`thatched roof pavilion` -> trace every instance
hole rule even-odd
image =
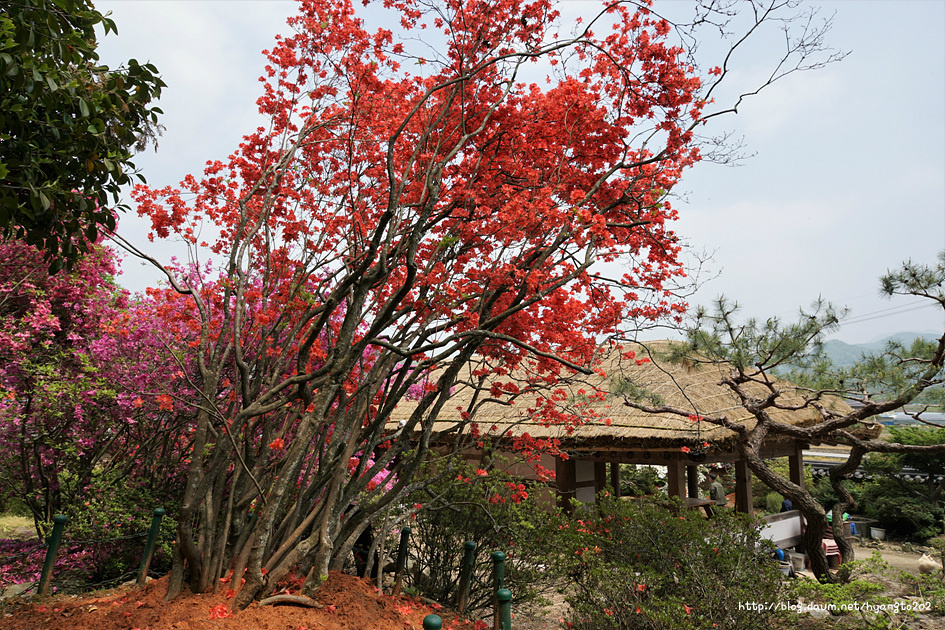
[[[726,371],[725,365],[669,361],[667,351],[671,342],[661,341],[608,350],[594,374],[572,380],[557,396],[556,409],[596,416],[594,420],[576,427],[546,423],[533,413],[538,396],[551,396],[550,391],[523,394],[511,401],[480,403],[472,388],[459,388],[434,425],[434,439],[450,440],[457,423],[458,408],[476,407],[474,418],[484,430],[557,441],[568,457],[541,462],[545,467],[555,470],[558,500],[565,506],[572,497],[587,503],[608,484],[619,492],[619,463],[666,466],[669,494],[692,499],[698,497],[697,465],[735,464],[737,510],[750,511],[751,489],[749,468],[737,457],[734,431],[701,421],[666,413],[651,414],[623,404],[627,397],[654,406],[666,405],[691,411],[693,417],[724,414],[729,420],[752,426],[755,422],[728,387],[719,384]],[[803,484],[802,451],[807,445],[785,436],[772,436],[763,444],[763,457],[789,457],[792,481]],[[814,408],[795,411],[770,410],[774,419],[797,426],[811,426],[822,419]],[[791,385],[784,382],[782,402],[802,401]],[[407,406],[398,410],[398,414],[410,412]],[[843,406],[837,399],[829,404]]]

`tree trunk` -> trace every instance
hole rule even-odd
[[[836,576],[830,572],[827,557],[823,545],[823,540],[827,525],[826,519],[821,507],[821,514],[812,513],[812,517],[805,516],[807,523],[803,538],[805,551],[808,556],[811,570],[819,581],[823,583],[836,583],[838,580]]]
[[[841,482],[846,479],[858,468],[865,453],[864,448],[853,446],[847,460],[843,464],[832,467],[829,472],[829,478],[833,489],[839,499],[832,509],[832,517],[834,538],[840,551],[842,562],[852,562],[855,558],[855,552],[846,534],[846,530],[843,520],[843,514],[856,507],[857,503],[851,494]]]
[[[331,483],[317,530],[317,545],[312,569],[307,576],[302,588],[302,594],[312,598],[315,593],[327,579],[329,566],[334,551],[334,534],[338,526],[339,515],[340,511],[333,509],[338,499],[343,478],[336,475]],[[350,457],[350,449],[345,452],[346,456]]]
[[[191,571],[190,580],[192,585],[199,584],[201,564],[199,551],[194,542],[194,521],[198,516],[203,498],[198,491],[204,479],[202,464],[205,458],[204,453],[208,438],[210,419],[207,410],[201,407],[197,414],[193,445],[190,453],[191,457],[178,523],[177,539],[174,564],[165,601],[169,601],[180,594],[187,571]],[[210,380],[206,371],[202,370],[205,386],[203,391],[205,395],[210,388],[206,385]]]
[[[834,583],[838,580],[830,571],[825,551],[822,543],[827,526],[826,514],[821,505],[816,501],[808,490],[792,482],[771,470],[758,455],[750,441],[740,441],[738,447],[739,452],[751,470],[771,489],[790,499],[806,520],[806,527],[803,534],[803,545],[810,562],[811,570],[820,582]]]

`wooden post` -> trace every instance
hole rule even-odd
[[[137,579],[137,585],[141,586],[146,583],[148,570],[153,556],[157,539],[160,533],[161,520],[165,514],[165,510],[159,507],[154,509],[151,523]]]
[[[680,458],[673,454],[673,458],[666,463],[667,469],[667,489],[669,497],[678,497],[681,499],[685,499],[685,494],[683,478],[684,474],[684,465]]]
[[[803,445],[796,440],[793,445],[793,453],[789,457],[789,468],[790,480],[802,488],[805,486],[804,479]]]
[[[464,555],[461,566],[459,586],[459,592],[458,611],[460,615],[464,614],[468,602],[470,591],[472,577],[474,569],[476,544],[474,541],[464,541]]]
[[[595,502],[599,501],[600,496],[607,484],[607,466],[606,462],[594,462],[594,482]]]
[[[402,590],[403,576],[406,566],[408,551],[408,547],[409,537],[412,531],[410,527],[402,527],[400,541],[396,563],[396,569],[393,593],[395,597],[399,596]]]
[[[619,498],[622,496],[620,484],[620,464],[617,462],[610,462],[610,484],[613,489],[615,497]]]
[[[500,624],[493,627],[503,630],[512,630],[511,625],[511,594],[510,590],[504,588],[497,591],[496,597],[499,610],[498,616]]]
[[[558,506],[567,514],[571,514],[571,499],[575,497],[575,463],[573,459],[563,459],[559,457],[555,459],[557,494]]]
[[[63,532],[66,522],[70,519],[65,515],[60,514],[53,517],[53,529],[51,534],[47,540],[47,551],[37,591],[40,596],[46,596],[49,592],[51,581],[52,572],[56,561],[58,550],[62,540]]]
[[[699,498],[698,481],[698,467],[693,465],[687,465],[686,467],[687,483],[688,497],[693,498]]]
[[[500,606],[499,593],[504,590],[504,563],[506,556],[502,551],[495,551],[492,555],[494,565],[493,570],[493,597],[494,611],[493,628],[498,629],[502,626],[501,610]]]
[[[741,459],[735,461],[736,481],[736,511],[748,514],[753,514],[752,499],[751,474],[746,462]]]

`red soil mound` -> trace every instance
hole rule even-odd
[[[472,630],[473,625],[404,597],[394,598],[380,594],[367,582],[345,574],[332,573],[316,597],[325,608],[315,609],[283,604],[259,607],[255,602],[242,612],[230,614],[225,590],[218,594],[185,594],[170,602],[163,601],[167,588],[167,578],[154,581],[143,588],[123,588],[95,598],[57,597],[26,603],[8,603],[0,609],[0,630],[134,630],[227,630],[421,630],[423,617],[432,613],[443,616],[443,629]]]

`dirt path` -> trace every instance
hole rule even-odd
[[[861,559],[866,559],[874,551],[878,551],[884,560],[890,567],[903,570],[913,575],[919,575],[917,563],[921,554],[915,553],[908,553],[890,550],[876,550],[865,548],[857,548],[857,557]]]
[[[920,551],[902,551],[900,547],[895,543],[887,544],[883,547],[872,547],[869,543],[865,545],[855,544],[854,547],[857,559],[868,559],[872,553],[877,552],[881,555],[882,559],[892,568],[902,570],[912,575],[919,575],[918,566],[918,561],[922,554]],[[934,552],[933,557],[940,562],[941,560],[940,554]]]

